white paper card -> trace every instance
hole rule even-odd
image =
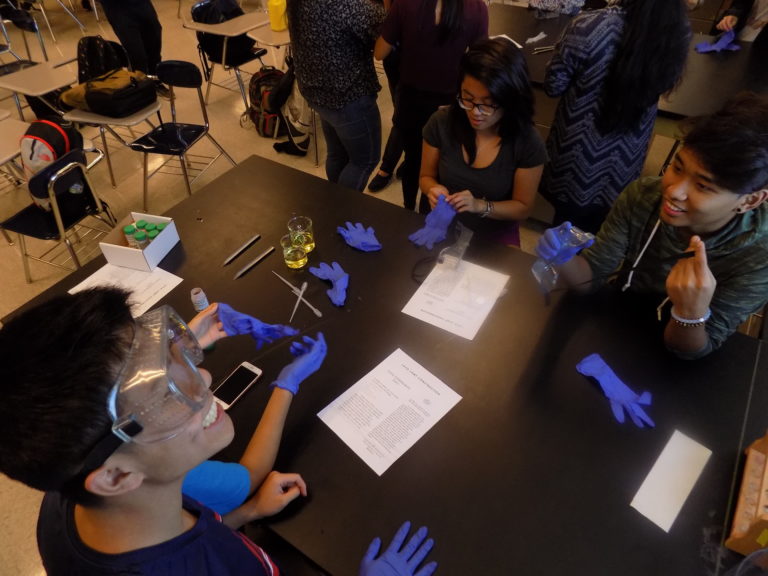
[[[177,285],[182,282],[182,278],[160,268],[156,268],[151,272],[122,267],[110,264],[106,264],[79,284],[68,291],[71,295],[83,290],[99,286],[115,286],[131,292],[130,302],[132,316],[138,317],[147,311],[164,296],[170,292]]]
[[[701,473],[711,454],[710,450],[676,430],[665,447],[631,503],[633,507],[664,530],[668,532]]]
[[[462,398],[401,350],[397,350],[320,412],[318,416],[335,433],[369,466],[380,475],[411,447]]]
[[[505,287],[509,276],[462,260],[457,267],[436,265],[403,309],[402,312],[469,340],[473,339]]]

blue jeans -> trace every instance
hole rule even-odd
[[[370,175],[379,162],[381,151],[381,121],[375,94],[363,96],[340,109],[315,108],[320,117],[327,148],[326,171],[328,180],[358,191],[364,191]]]

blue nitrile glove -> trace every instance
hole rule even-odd
[[[440,196],[437,204],[433,210],[426,216],[424,227],[410,235],[408,239],[418,246],[426,245],[427,249],[431,250],[435,243],[439,243],[445,239],[447,235],[447,230],[456,215],[456,210],[447,203],[445,196]]]
[[[365,228],[361,223],[352,224],[351,222],[346,222],[346,228],[341,226],[337,227],[338,233],[342,235],[347,244],[362,251],[368,252],[381,250],[382,246],[379,242],[372,227]]]
[[[594,243],[594,236],[575,227],[569,222],[565,222],[560,225],[546,230],[535,247],[535,252],[541,259],[550,264],[560,265],[568,261],[581,250],[590,246]]]
[[[410,530],[410,522],[406,521],[397,532],[388,548],[379,558],[375,558],[380,551],[381,541],[378,537],[374,538],[361,562],[359,576],[429,576],[434,573],[437,567],[437,562],[430,562],[419,569],[419,566],[431,550],[434,544],[432,539],[426,539],[427,533],[427,527],[420,527],[403,548],[403,543]]]
[[[696,44],[695,49],[698,53],[719,52],[726,50],[729,51],[737,51],[741,49],[740,45],[735,40],[736,33],[733,29],[725,32],[715,39],[712,43],[708,42],[704,42]]]
[[[644,391],[640,396],[625,385],[605,362],[599,354],[592,354],[581,360],[576,367],[581,374],[593,378],[598,382],[607,398],[609,399],[614,416],[622,424],[625,420],[624,410],[628,413],[635,425],[642,428],[646,425],[654,427],[654,423],[640,405],[650,406],[652,400],[650,392]]]
[[[349,276],[341,267],[337,262],[333,262],[330,266],[326,263],[320,263],[319,267],[310,267],[309,272],[321,280],[329,280],[332,284],[332,288],[326,291],[327,294],[334,305],[339,306],[343,306],[346,299],[346,292],[349,280]]]
[[[217,310],[220,322],[222,322],[224,331],[230,336],[244,334],[248,334],[252,336],[256,342],[258,350],[266,343],[270,343],[282,337],[296,335],[299,331],[289,326],[276,324],[266,324],[257,319],[245,314],[236,311],[228,305],[223,303],[219,303]]]
[[[291,343],[290,352],[295,358],[293,362],[283,368],[277,378],[270,386],[277,387],[287,390],[296,395],[299,389],[299,385],[308,377],[319,369],[327,353],[327,346],[323,335],[320,331],[315,339],[308,336],[303,336],[303,342],[295,341]]]

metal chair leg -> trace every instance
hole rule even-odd
[[[19,234],[19,243],[26,282],[31,284],[31,277],[27,255],[26,244],[25,240],[23,235]]]
[[[108,169],[112,186],[112,188],[116,188],[116,183],[111,160],[111,157],[108,146],[105,133],[105,129],[103,125],[100,125],[99,127],[101,138],[103,145],[104,149],[104,153],[106,157]]]
[[[214,145],[220,152],[222,154],[228,159],[233,166],[235,166],[238,164],[234,160],[226,151],[210,134],[211,133],[206,133],[206,136]]]
[[[43,0],[38,0],[40,1],[36,3],[39,5],[41,14],[42,14],[47,27],[54,43],[58,43],[54,34],[43,3]]]
[[[188,196],[191,196],[192,194],[191,186],[188,173],[187,166],[186,156],[182,154],[180,157],[180,163],[184,178]]]
[[[213,82],[213,77],[215,64],[211,63],[210,66],[210,70],[208,76],[206,91],[204,101],[207,106],[208,103],[209,95],[211,86]]]
[[[148,155],[145,151],[143,161],[144,182],[143,187],[143,208],[146,213],[148,210],[148,177],[149,179],[148,170]]]
[[[0,232],[1,231],[3,236],[7,242],[9,246],[13,246],[15,244],[14,243],[11,237],[10,237],[5,229],[0,228]]]
[[[239,68],[235,67],[234,70],[236,77],[239,89],[244,103],[245,109],[245,113],[247,114],[249,110],[249,106],[247,94]]]
[[[71,242],[67,236],[63,240],[65,243],[72,259],[77,269],[82,268],[78,258],[73,246]]]

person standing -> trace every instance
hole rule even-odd
[[[735,30],[738,34],[737,36],[739,40],[750,42],[756,41],[758,37],[764,38],[768,35],[762,33],[768,21],[768,0],[734,0],[728,10],[726,10],[722,18],[716,26],[717,30],[726,31]]]
[[[150,0],[101,0],[104,13],[119,41],[126,50],[132,68],[150,75],[156,74],[156,68],[161,60],[162,38],[162,28],[156,12]]]
[[[680,77],[688,53],[690,34],[689,18],[683,0],[612,0],[607,8],[582,13],[573,19],[556,47],[555,53],[547,68],[544,89],[550,97],[561,97],[547,142],[547,151],[551,161],[545,166],[540,192],[555,208],[555,223],[570,221],[581,229],[596,233],[620,192],[641,173],[655,121],[659,96],[672,89]]]
[[[375,58],[380,61],[387,57],[396,45],[401,52],[401,75],[397,98],[395,123],[400,130],[405,156],[403,175],[403,200],[406,209],[414,210],[419,189],[422,146],[422,129],[439,106],[450,104],[455,97],[459,81],[459,61],[469,45],[488,36],[488,8],[483,0],[397,0],[389,12],[374,51]],[[429,203],[424,193],[419,207],[422,212],[429,212]]]
[[[372,50],[385,14],[384,6],[372,0],[287,0],[288,25],[292,42],[296,78],[301,92],[320,117],[327,148],[326,171],[328,180],[358,191],[363,191],[370,175],[378,163],[381,152],[381,122],[377,101],[377,93],[381,88],[373,65]]]

